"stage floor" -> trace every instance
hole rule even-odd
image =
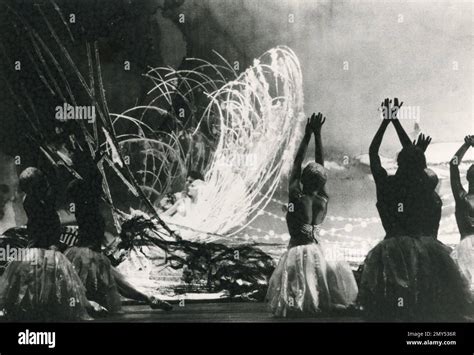
[[[264,303],[239,302],[191,303],[187,302],[184,306],[180,306],[176,303],[173,304],[174,309],[168,312],[160,310],[152,310],[148,305],[127,305],[123,307],[123,314],[111,315],[98,321],[105,322],[289,322],[362,322],[362,319],[357,314],[321,314],[321,316],[310,318],[301,318],[281,319],[275,318],[268,312]]]

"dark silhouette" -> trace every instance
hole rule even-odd
[[[470,147],[474,147],[474,136],[470,135],[465,137],[465,141],[464,143],[455,154],[450,163],[450,173],[451,187],[456,204],[455,213],[457,223],[462,240],[463,239],[468,236],[474,235],[474,164],[470,166],[466,175],[469,185],[468,192],[463,188],[460,177],[459,166],[465,154]]]
[[[93,160],[91,155],[78,149],[74,153],[72,159],[74,168],[82,178],[80,179],[74,179],[69,184],[67,188],[67,196],[73,202],[75,215],[79,229],[79,235],[78,246],[88,247],[95,251],[99,252],[105,231],[105,222],[100,210],[100,206],[102,193],[102,183],[103,179],[101,174],[96,165],[104,155],[97,151]]]
[[[442,204],[440,198],[434,191],[437,184],[437,178],[433,172],[427,173],[424,152],[431,141],[430,136],[426,137],[422,134],[418,137],[418,141],[412,143],[397,117],[397,113],[403,103],[399,103],[396,97],[392,106],[392,101],[387,99],[381,104],[384,114],[381,124],[369,148],[370,165],[376,186],[377,200],[377,207],[387,238],[399,235],[431,235],[436,237],[439,226]],[[382,166],[378,152],[386,129],[392,122],[403,147],[397,158],[398,168],[395,175],[389,176]],[[418,214],[411,213],[418,210]]]
[[[368,318],[380,320],[450,320],[462,318],[466,311],[470,297],[465,282],[450,255],[450,249],[436,239],[441,213],[441,201],[435,190],[438,180],[436,174],[427,168],[424,153],[431,139],[420,134],[417,142],[411,142],[397,118],[397,113],[402,104],[395,98],[393,108],[391,100],[387,99],[382,103],[384,115],[381,125],[375,136],[370,148],[371,167],[377,191],[377,205],[383,225],[388,235],[370,251],[364,263],[359,298]],[[390,122],[393,123],[403,147],[397,158],[398,168],[394,176],[389,176],[380,163],[378,152],[383,135]]]
[[[467,171],[466,177],[469,184],[468,192],[463,188],[460,177],[459,166],[466,152],[470,147],[474,147],[474,135],[466,136],[463,144],[456,153],[450,163],[450,170],[451,186],[455,201],[455,215],[461,238],[460,242],[452,254],[453,259],[456,261],[463,274],[470,284],[471,291],[474,289],[474,254],[473,250],[474,236],[474,164],[471,165]]]
[[[55,207],[55,197],[46,177],[39,169],[32,167],[28,167],[20,174],[19,185],[21,190],[26,193],[23,204],[28,220],[27,225],[27,231],[29,238],[29,247],[44,248],[56,247],[59,243],[60,229],[60,220]]]
[[[33,167],[28,167],[20,175],[20,187],[26,194],[24,202],[24,208],[28,218],[27,231],[29,238],[29,248],[16,249],[16,254],[7,266],[0,280],[0,309],[6,310],[6,316],[12,320],[72,320],[89,319],[86,309],[100,309],[100,306],[87,300],[84,287],[74,268],[64,255],[57,250],[59,242],[60,228],[60,221],[54,207],[54,200],[48,180],[40,170]]]
[[[105,222],[100,210],[103,178],[97,166],[103,156],[103,152],[97,150],[94,160],[88,153],[78,149],[74,152],[72,160],[74,168],[81,178],[73,180],[68,187],[68,196],[72,199],[75,209],[75,214],[79,230],[77,246],[69,249],[64,253],[76,267],[87,290],[88,297],[97,302],[104,305],[113,312],[120,311],[121,303],[119,293],[125,297],[146,302],[153,308],[172,309],[171,305],[153,296],[149,296],[138,290],[132,285],[116,270],[112,266],[108,258],[100,252],[105,230]]]

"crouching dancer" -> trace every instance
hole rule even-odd
[[[55,200],[47,179],[41,171],[33,167],[29,167],[20,174],[20,189],[26,193],[23,204],[28,219],[27,230],[29,237],[29,244],[27,248],[19,249],[15,260],[10,261],[0,281],[0,309],[4,311],[8,319],[15,320],[86,320],[91,319],[86,310],[100,311],[104,309],[96,303],[87,300],[84,286],[74,268],[67,258],[57,250],[60,233],[60,220],[55,208]]]

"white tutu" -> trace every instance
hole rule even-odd
[[[319,244],[313,243],[311,244],[291,247],[283,254],[270,280],[266,298],[273,315],[284,317],[294,314],[313,314],[339,308],[345,308],[354,303],[357,297],[358,289],[355,279],[349,265],[345,262],[332,257],[326,258],[328,250]]]
[[[455,249],[451,254],[451,256],[455,261],[459,267],[463,275],[469,283],[471,293],[474,293],[474,235],[466,237],[462,239]]]
[[[0,310],[4,309],[10,320],[35,321],[73,321],[90,319],[86,310],[89,302],[86,297],[86,290],[73,266],[63,254],[57,251],[35,248],[18,249],[18,254],[14,260],[10,261],[4,273],[0,279]]]

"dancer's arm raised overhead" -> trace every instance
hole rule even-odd
[[[310,122],[311,127],[315,138],[315,161],[322,166],[324,166],[324,158],[321,133],[322,127],[326,120],[326,117],[322,117],[324,116],[320,112],[315,116],[313,112],[312,118],[315,117]],[[324,185],[321,190],[321,195],[328,197],[328,194],[326,189],[326,185]]]
[[[315,161],[321,165],[324,166],[324,159],[322,143],[321,132],[322,125],[325,123],[326,117],[325,117],[320,113],[319,113],[315,116],[313,112],[312,118],[315,117],[310,122],[311,127],[315,138]]]
[[[424,134],[420,133],[417,139],[413,141],[413,145],[423,150],[424,153],[431,142],[431,140],[432,140],[430,136],[425,136]]]
[[[383,118],[381,124],[374,137],[369,148],[370,167],[373,176],[376,183],[382,178],[387,177],[387,172],[382,166],[381,161],[379,155],[379,151],[383,136],[390,122],[386,113],[388,111],[384,111]],[[385,102],[382,102],[382,109],[384,109],[384,103],[388,103],[388,99],[386,99]]]
[[[474,135],[469,135],[465,137],[463,145],[459,148],[450,162],[450,176],[451,186],[452,192],[456,202],[464,198],[467,193],[463,187],[461,182],[459,170],[459,165],[470,146],[474,146]]]
[[[313,130],[312,127],[312,123],[315,119],[315,114],[313,113],[312,117],[307,119],[307,122],[304,135],[299,147],[294,161],[290,178],[289,183],[289,189],[290,193],[295,190],[300,190],[300,182],[302,171],[302,164],[310,141]]]
[[[404,147],[408,146],[412,144],[411,140],[402,126],[398,118],[398,113],[400,109],[404,102],[399,102],[398,98],[394,98],[392,107],[392,101],[387,98],[382,104],[382,109],[384,110],[384,114],[393,124],[395,128],[401,144]]]

